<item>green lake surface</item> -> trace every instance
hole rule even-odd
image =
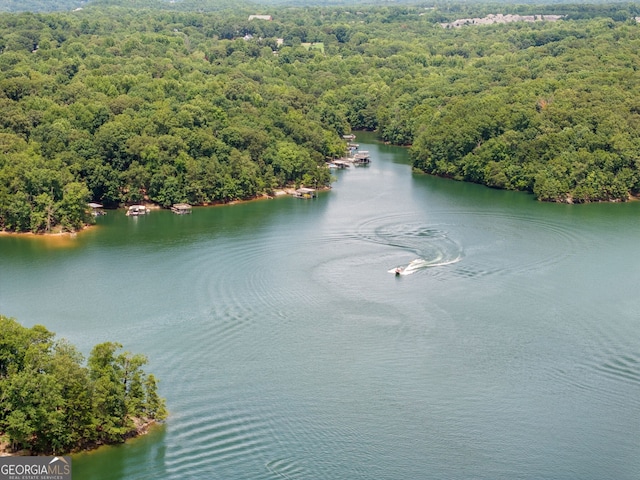
[[[87,353],[97,342],[118,341],[129,351],[146,354],[171,414],[166,424],[127,444],[74,456],[74,479],[248,479],[372,479],[509,479],[638,480],[640,469],[640,202],[575,206],[538,203],[528,194],[501,191],[442,179],[412,175],[406,150],[375,143],[372,136],[361,134],[356,141],[371,154],[372,165],[337,172],[333,189],[310,201],[286,197],[240,204],[194,209],[192,215],[178,216],[163,210],[133,219],[116,210],[99,219],[97,227],[68,239],[0,237],[0,312],[30,326],[40,322]],[[406,266],[405,275],[389,273],[397,266]]]

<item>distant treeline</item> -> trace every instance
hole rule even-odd
[[[487,4],[438,4],[434,7],[402,5],[292,8],[238,5],[232,10],[205,12],[220,2],[198,2],[202,11],[188,11],[189,0],[173,3],[138,0],[138,4],[156,8],[131,9],[119,0],[97,0],[76,12],[41,14],[0,14],[0,230],[42,232],[57,228],[75,230],[87,222],[86,202],[92,200],[110,207],[149,200],[165,207],[175,202],[210,203],[253,197],[286,185],[324,186],[331,182],[324,160],[344,154],[341,135],[355,128],[376,131],[384,141],[409,146],[417,170],[491,186],[532,192],[543,200],[580,202],[624,199],[640,190],[638,112],[639,16],[637,4],[499,6]],[[566,14],[560,22],[513,23],[443,29],[439,23],[491,13]],[[248,19],[251,14],[269,14],[272,20]]]
[[[82,354],[65,340],[56,340],[54,334],[42,326],[24,327],[14,320],[0,315],[0,443],[7,442],[11,451],[27,449],[33,454],[62,454],[103,444],[119,443],[137,434],[142,424],[166,418],[165,401],[157,394],[157,381],[152,374],[147,375],[142,368],[148,361],[143,355],[120,352],[121,345],[109,342],[95,345],[84,367]]]
[[[222,10],[247,9],[256,10],[290,6],[302,8],[321,7],[365,8],[370,7],[402,7],[436,9],[446,12],[499,13],[523,13],[533,8],[539,10],[541,5],[548,14],[561,11],[566,13],[575,12],[586,18],[590,18],[611,12],[616,16],[621,10],[638,8],[634,2],[602,0],[593,0],[586,3],[580,3],[573,0],[521,0],[515,3],[510,0],[473,0],[466,2],[447,0],[436,0],[425,3],[414,0],[388,0],[381,2],[374,0],[4,0],[0,5],[0,11],[13,12],[43,12],[68,11],[85,7],[94,7],[114,6],[139,9],[158,9],[180,11],[209,12]]]

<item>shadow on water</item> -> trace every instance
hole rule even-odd
[[[125,444],[113,446],[105,446],[93,451],[79,453],[72,456],[73,478],[85,480],[113,480],[125,478],[163,478],[166,449],[165,441],[167,426],[163,425],[158,425],[151,428],[147,434],[129,441]]]
[[[40,261],[50,258],[52,253],[61,253],[66,257],[74,250],[82,251],[93,248],[106,249],[110,248],[145,249],[171,249],[178,245],[186,246],[223,237],[240,237],[257,232],[270,226],[281,217],[309,211],[318,212],[325,208],[327,197],[332,192],[327,190],[311,201],[294,199],[289,197],[252,201],[229,205],[194,207],[191,215],[176,215],[168,210],[154,210],[146,216],[126,217],[124,210],[111,210],[108,214],[97,219],[97,224],[75,235],[48,236],[42,235],[0,235],[0,247],[5,255],[0,256],[0,262]]]
[[[376,151],[376,161],[382,160],[389,161],[395,164],[406,165],[410,166],[412,162],[409,156],[409,147],[400,147],[387,144],[379,139],[375,132],[361,131],[356,132],[356,143],[360,142],[368,146],[364,148],[370,148],[375,145]]]

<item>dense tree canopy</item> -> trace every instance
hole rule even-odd
[[[12,319],[0,315],[0,437],[4,436],[13,449],[27,449],[34,453],[60,454],[104,443],[118,443],[136,432],[136,422],[165,419],[167,413],[163,399],[157,395],[157,379],[151,374],[147,375],[141,368],[148,362],[144,356],[120,351],[121,345],[111,342],[96,345],[90,354],[87,367],[83,365],[83,357],[74,346],[63,340],[55,340],[54,334],[39,325],[27,329]]]
[[[435,8],[404,5],[298,8],[241,4],[223,12],[224,2],[199,2],[199,12],[186,0],[174,3],[139,0],[140,9],[123,7],[130,2],[99,0],[73,12],[0,14],[0,230],[43,232],[56,227],[73,231],[88,221],[86,203],[92,200],[110,207],[150,200],[164,207],[179,202],[204,204],[252,197],[291,184],[321,186],[331,181],[324,159],[343,155],[340,135],[352,129],[376,130],[384,141],[411,146],[415,167],[425,172],[492,186],[533,192],[542,200],[581,202],[624,199],[640,190],[637,68],[640,37],[636,4],[570,5],[502,5],[501,12],[535,16],[537,21],[443,29],[440,23],[496,12],[496,5],[437,3]],[[564,15],[558,22],[539,21],[541,13]],[[270,14],[273,20],[249,19],[255,13]]]
[[[609,19],[569,24],[565,22],[540,28],[509,28],[503,38],[510,50],[490,56],[461,46],[466,51],[452,83],[459,86],[456,93],[440,100],[416,132],[412,152],[416,167],[426,172],[501,188],[531,191],[541,200],[576,202],[624,200],[640,191],[640,137],[637,94],[639,86],[635,72],[637,67],[638,26],[634,22],[618,24]],[[460,87],[469,91],[459,94]]]

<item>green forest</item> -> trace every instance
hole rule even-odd
[[[351,7],[336,5],[300,7],[184,0],[179,2],[95,0],[74,11],[42,13],[1,13],[0,20],[0,230],[22,232],[75,231],[92,221],[86,202],[98,202],[110,208],[147,201],[167,208],[174,203],[207,204],[254,198],[286,186],[326,187],[332,182],[325,161],[344,155],[343,134],[355,130],[375,131],[384,142],[409,146],[416,171],[500,188],[532,192],[539,200],[562,202],[625,201],[640,192],[640,109],[638,74],[640,45],[639,6],[635,4],[573,4],[519,5],[433,3],[425,6],[402,4]],[[445,27],[448,21],[497,14],[531,15],[536,21]],[[542,15],[562,15],[557,21],[541,21]],[[270,20],[249,17],[269,14]]]
[[[92,350],[85,367],[83,357],[75,347],[63,339],[56,340],[54,334],[41,325],[26,328],[14,320],[0,315],[0,445],[8,445],[10,451],[27,449],[32,454],[61,454],[106,444],[120,443],[130,436],[135,436],[141,426],[153,421],[163,420],[167,414],[164,401],[157,393],[157,381],[152,374],[146,374],[142,368],[148,361],[143,355],[120,351],[123,346],[110,342],[96,345]]]

